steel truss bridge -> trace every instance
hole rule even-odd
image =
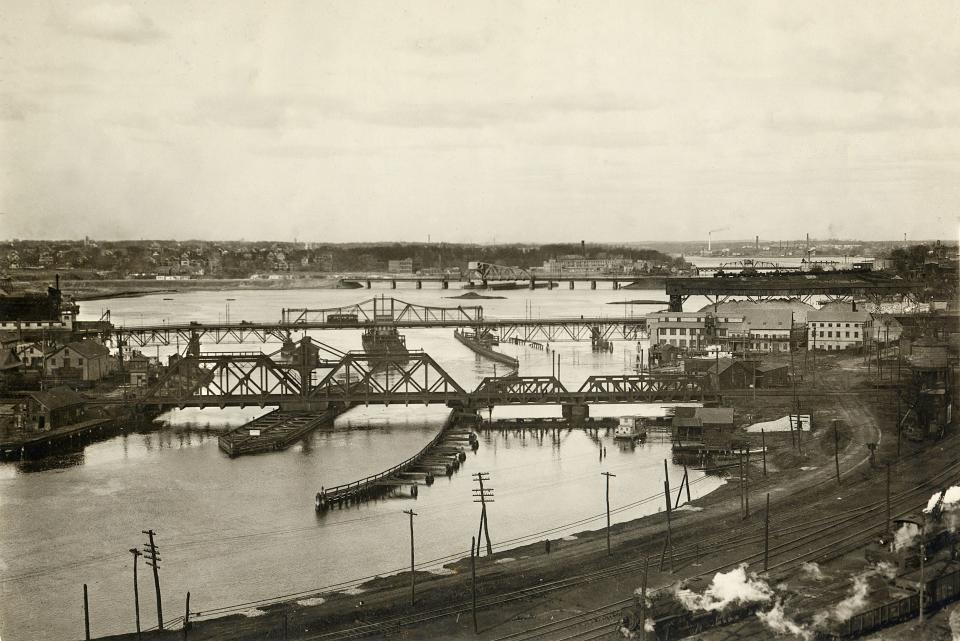
[[[417,305],[391,298],[376,297],[348,306],[319,309],[283,309],[281,322],[185,323],[165,323],[158,325],[118,326],[109,327],[101,325],[77,332],[116,340],[128,347],[143,347],[157,345],[188,345],[192,342],[229,344],[285,342],[292,339],[294,333],[324,330],[362,329],[373,326],[389,326],[402,329],[441,328],[463,328],[497,332],[504,342],[516,339],[535,342],[586,341],[596,338],[611,340],[636,340],[646,335],[647,321],[642,317],[569,317],[547,318],[484,318],[482,306],[462,306],[446,308]],[[343,353],[322,343],[317,343],[327,354],[339,357]]]
[[[731,275],[724,277],[670,278],[666,280],[666,291],[670,300],[670,311],[682,311],[682,305],[692,295],[704,296],[713,304],[719,304],[734,296],[747,298],[752,301],[761,301],[773,298],[787,297],[798,298],[806,302],[813,296],[822,296],[831,301],[849,301],[860,298],[877,304],[895,297],[917,299],[924,289],[920,284],[872,272],[817,272],[819,273],[785,274]]]
[[[410,352],[404,357],[352,352],[345,354],[338,360],[310,360],[309,351],[301,348],[291,361],[283,362],[261,353],[225,352],[182,357],[172,364],[157,383],[146,391],[136,402],[142,405],[168,407],[205,407],[332,404],[344,408],[359,404],[439,404],[468,409],[478,409],[504,405],[543,405],[582,406],[598,403],[676,402],[707,400],[715,397],[706,376],[674,374],[606,375],[589,376],[577,390],[569,390],[555,376],[509,376],[484,378],[473,391],[467,391],[425,352]]]

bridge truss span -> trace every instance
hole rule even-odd
[[[282,313],[282,323],[290,325],[319,323],[327,325],[335,325],[339,323],[361,323],[370,324],[386,322],[400,324],[441,324],[449,322],[469,323],[483,321],[483,308],[479,306],[440,307],[420,305],[393,298],[374,297],[352,305],[337,307],[312,309],[306,308],[283,308]]]
[[[350,352],[309,391],[310,399],[341,403],[347,405],[358,403],[381,403],[387,405],[394,403],[453,403],[462,402],[466,396],[465,390],[425,352],[410,352],[401,355],[373,354]]]

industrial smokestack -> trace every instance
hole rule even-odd
[[[586,257],[585,246],[585,241],[583,240],[581,240],[581,255],[585,257]]]
[[[758,252],[759,251],[759,235],[755,236],[755,248]]]
[[[707,252],[711,251],[711,249],[712,231],[708,231],[708,243]]]

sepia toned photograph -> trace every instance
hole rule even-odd
[[[680,641],[960,641],[960,426],[953,412],[960,359],[960,7],[957,0],[892,1],[420,0],[4,0],[0,5],[0,641]]]

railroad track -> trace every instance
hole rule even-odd
[[[803,551],[769,565],[769,569],[785,571],[805,561],[835,557],[860,545],[863,539],[877,530],[877,514],[885,511],[886,501],[880,500],[849,511],[811,521],[803,514],[782,516],[771,520],[771,532],[780,540],[784,535],[795,536],[770,547],[770,561],[799,550]],[[555,641],[590,640],[608,635],[619,627],[619,610],[634,600],[630,598],[612,602],[592,610],[525,630],[497,637],[495,641],[528,641],[534,639],[551,638]],[[641,570],[648,561],[647,557],[514,591],[478,598],[477,609],[486,609]],[[303,637],[307,639],[355,639],[394,632],[404,627],[419,625],[470,611],[470,603],[464,602],[413,614]],[[905,505],[912,509],[923,504],[931,492],[949,479],[955,479],[960,472],[960,461],[949,466],[923,482],[891,498],[892,515],[903,513]],[[702,539],[701,543],[714,554],[758,543],[759,537],[744,538],[744,527],[734,531]],[[722,571],[763,558],[763,551],[742,556],[733,561],[700,570],[694,577]],[[697,553],[692,545],[674,555],[674,571],[687,567],[696,560]],[[567,636],[555,636],[590,623],[599,623],[585,630],[573,632]],[[802,549],[819,544],[815,549]],[[597,619],[608,619],[600,624]]]

